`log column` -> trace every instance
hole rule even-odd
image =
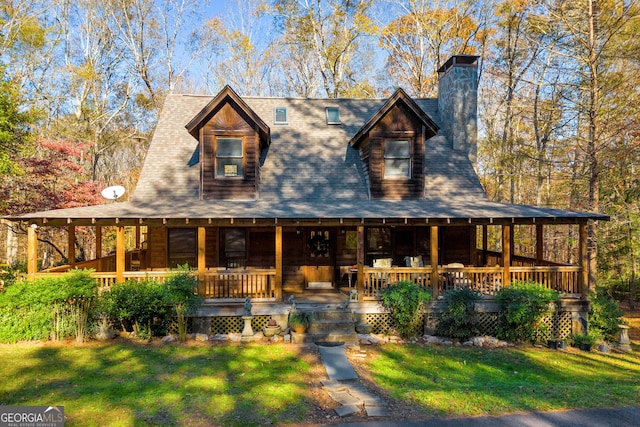
[[[27,228],[27,275],[29,280],[34,280],[37,270],[37,227],[34,223]]]
[[[544,259],[544,243],[543,224],[536,224],[536,264],[539,265]]]
[[[68,228],[68,265],[74,267],[76,263],[76,241],[75,226],[70,225]]]
[[[116,283],[120,283],[124,281],[125,261],[125,227],[119,225],[116,229]]]
[[[365,254],[365,237],[364,226],[361,225],[357,227],[357,283],[358,301],[363,301],[364,294],[365,288],[364,272]]]
[[[587,300],[589,291],[589,256],[587,248],[588,248],[588,225],[584,223],[579,225],[579,245],[580,267],[579,286],[582,300]]]
[[[508,286],[510,283],[510,267],[511,263],[512,243],[512,227],[509,225],[502,225],[502,247],[503,269],[503,286]]]
[[[276,301],[282,301],[283,295],[283,228],[280,224],[275,227],[275,280],[274,287],[275,285],[275,290],[274,294]]]
[[[438,226],[430,226],[430,253],[431,275],[431,285],[433,297],[436,298],[439,294],[439,286],[438,263],[439,255],[438,251],[439,231]]]

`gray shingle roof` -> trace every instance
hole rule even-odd
[[[169,95],[160,116],[135,192],[130,202],[26,214],[12,219],[65,218],[352,218],[546,218],[607,218],[600,215],[489,202],[466,153],[454,150],[442,132],[425,142],[425,198],[421,200],[388,201],[370,200],[367,181],[359,152],[347,143],[358,131],[385,103],[386,99],[318,99],[245,97],[244,101],[271,129],[271,143],[261,168],[258,200],[253,201],[199,200],[199,180],[200,176],[198,142],[184,127],[214,98],[209,96]],[[415,99],[416,104],[442,129],[436,99]],[[326,125],[325,107],[339,107],[342,125]],[[274,123],[274,107],[287,107],[288,125],[279,125]]]

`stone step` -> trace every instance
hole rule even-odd
[[[357,335],[355,332],[347,333],[334,332],[324,333],[310,333],[308,332],[303,334],[292,332],[292,343],[299,344],[307,344],[323,342],[338,343],[343,343],[348,346],[355,345],[359,343]]]
[[[350,333],[355,332],[355,326],[353,322],[344,322],[336,321],[328,322],[312,322],[308,329],[308,333],[326,333],[333,332]]]
[[[334,321],[353,322],[353,313],[349,311],[339,310],[319,310],[315,311],[311,311],[313,321]]]

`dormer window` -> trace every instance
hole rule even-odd
[[[410,140],[386,140],[384,144],[384,179],[392,178],[390,179],[404,178],[409,179],[411,176],[411,163]]]
[[[341,122],[339,112],[339,108],[337,107],[326,107],[326,123],[329,124],[341,124]]]
[[[277,107],[275,108],[274,109],[274,123],[277,124],[286,124],[288,123],[287,116],[287,109],[284,107]]]
[[[244,150],[243,143],[243,138],[217,137],[216,142],[215,156],[216,158],[216,178],[243,177]]]

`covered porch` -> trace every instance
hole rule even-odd
[[[94,276],[104,288],[126,280],[164,280],[177,264],[188,263],[199,277],[201,295],[208,300],[238,302],[249,296],[255,301],[282,302],[290,295],[331,291],[355,295],[360,302],[375,300],[380,289],[402,280],[410,280],[430,290],[436,298],[449,289],[471,287],[491,299],[497,290],[515,281],[533,280],[557,291],[565,298],[587,300],[589,285],[587,242],[588,218],[514,218],[424,218],[420,219],[366,218],[309,219],[305,218],[271,219],[199,219],[179,218],[147,219],[43,218],[32,220],[28,228],[28,274],[30,278],[60,273],[72,268],[89,268],[95,270]],[[68,229],[68,265],[37,272],[38,244],[38,227],[63,226]],[[576,261],[573,265],[545,260],[545,227],[568,225],[575,228],[578,241]],[[94,227],[98,259],[75,263],[75,230],[77,226]],[[535,244],[526,257],[514,252],[514,227],[523,225],[534,228]],[[115,229],[115,250],[113,254],[102,255],[102,236],[104,226]],[[498,235],[499,252],[489,247],[489,234]],[[125,246],[125,231],[136,233],[133,247]],[[245,235],[244,247],[240,247],[231,235]],[[171,230],[181,230],[179,240],[171,240]],[[184,235],[194,235],[193,239],[184,240]]]

